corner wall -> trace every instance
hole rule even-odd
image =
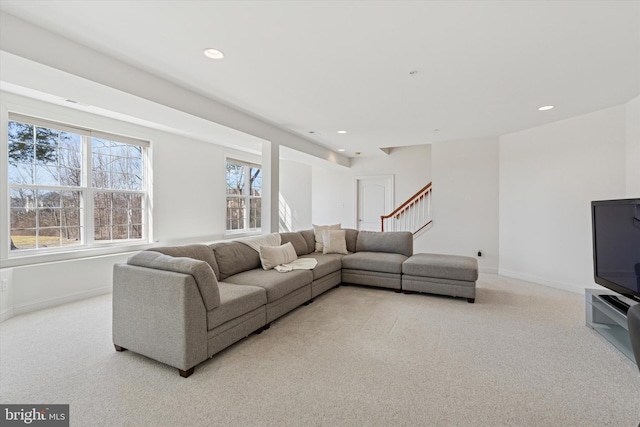
[[[345,228],[357,228],[356,219],[356,177],[380,175],[394,175],[394,206],[398,205],[414,194],[431,180],[431,145],[419,145],[415,146],[398,147],[391,149],[390,154],[378,157],[353,158],[350,169],[345,169],[334,166],[321,167],[313,165],[312,176],[312,216],[314,224],[331,224],[340,223]]]
[[[625,170],[626,157],[625,122],[625,106],[619,106],[579,116],[500,137],[499,256],[499,274],[577,292],[595,285],[593,279],[590,202],[594,200],[624,198],[626,181]]]
[[[483,139],[436,143],[432,145],[432,172],[433,192],[432,197],[433,227],[422,234],[414,241],[414,252],[439,253],[472,257],[476,257],[481,272],[497,274],[498,266],[498,138]],[[477,257],[478,250],[482,251],[482,257]]]
[[[279,180],[280,187],[279,196],[279,203],[280,231],[295,231],[308,229],[312,228],[312,190],[312,167],[295,161],[280,159]]]

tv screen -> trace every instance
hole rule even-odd
[[[594,279],[596,283],[635,300],[640,301],[640,199],[623,199],[621,200],[595,201],[591,202],[592,212],[593,239]]]

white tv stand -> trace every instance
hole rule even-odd
[[[594,289],[585,289],[586,305],[586,324],[595,330],[600,334],[631,360],[635,364],[635,359],[631,345],[626,314],[616,308],[602,298],[605,295],[611,295],[620,296],[611,291]],[[637,303],[630,301],[631,306]]]

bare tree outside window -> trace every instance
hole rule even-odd
[[[227,221],[227,231],[248,230],[253,230],[261,228],[261,206],[262,184],[262,171],[260,167],[229,159],[226,165]]]
[[[81,136],[70,133],[13,121],[8,122],[8,153],[10,192],[10,210],[11,250],[77,245],[81,243],[81,223],[80,216],[82,193],[78,190],[81,186],[82,152]]]
[[[8,123],[8,168],[10,203],[9,208],[11,251],[84,245],[89,241],[117,241],[142,239],[146,214],[144,168],[145,147],[139,145],[91,137],[85,132],[74,133],[11,119]],[[93,232],[90,240],[85,234],[88,223]],[[87,218],[87,205],[92,206],[93,218]],[[68,129],[67,125],[61,125],[61,129]]]
[[[142,195],[137,192],[129,192],[124,190],[142,190],[143,183],[142,166],[142,147],[92,137],[92,187],[98,191],[94,191],[94,240],[99,241],[141,239],[143,227],[142,217],[143,201]]]

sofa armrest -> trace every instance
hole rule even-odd
[[[170,271],[192,275],[197,285],[206,308],[208,310],[214,309],[220,305],[220,296],[216,277],[209,263],[199,260],[187,257],[175,257],[152,251],[142,251],[135,255],[131,256],[126,264],[155,269]]]
[[[118,263],[114,266],[113,285],[113,341],[115,345],[128,349],[185,371],[207,359],[207,324],[206,309],[194,277],[188,274]]]

